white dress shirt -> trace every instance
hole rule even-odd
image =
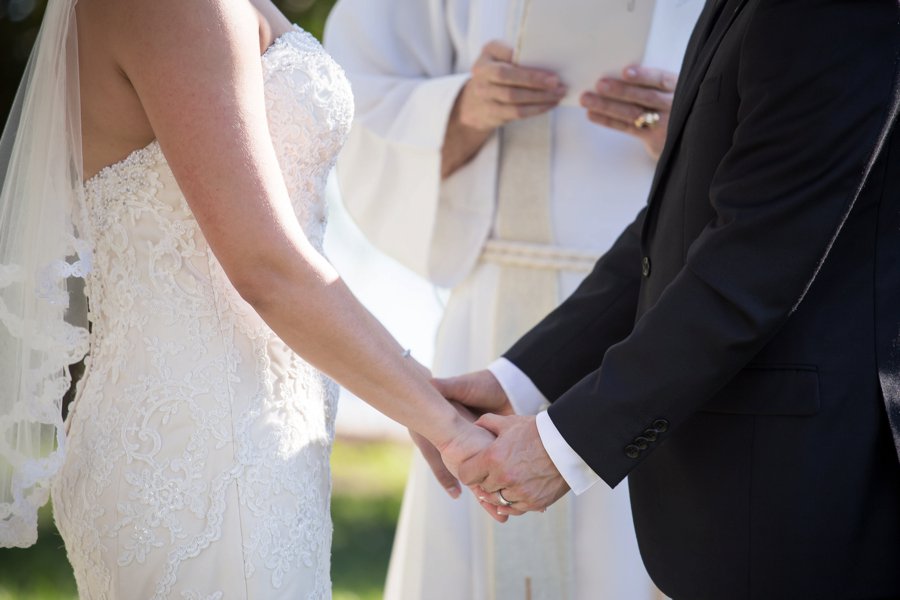
[[[492,363],[488,368],[498,381],[506,394],[516,414],[523,415],[536,415],[536,423],[542,444],[559,472],[574,493],[579,496],[601,479],[570,446],[555,426],[547,411],[548,401],[525,373],[508,360],[501,357]]]

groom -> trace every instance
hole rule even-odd
[[[460,469],[462,482],[482,487],[484,500],[508,514],[543,508],[571,487],[578,493],[599,479],[614,487],[628,475],[636,529],[646,567],[660,588],[675,599],[812,598],[900,598],[900,134],[896,131],[900,14],[897,0],[709,0],[689,45],[664,150],[646,208],[606,254],[577,292],[486,371],[437,383],[445,395],[477,408],[501,412],[509,401],[520,410],[549,398],[553,406],[537,417],[487,415],[479,422],[499,435],[495,443]]]

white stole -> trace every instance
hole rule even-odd
[[[571,597],[572,568],[571,547],[571,517],[567,498],[563,498],[544,513],[530,514],[512,518],[504,525],[490,520],[488,544],[489,575],[493,575],[493,600],[564,600]],[[552,130],[552,113],[508,124],[501,129],[496,225],[496,237],[505,241],[552,245],[553,235],[550,208],[550,177]],[[496,299],[492,354],[498,356],[556,306],[560,300],[557,270],[500,264],[499,284]],[[510,2],[510,26],[516,32],[521,18],[522,2]]]
[[[532,600],[563,600],[571,597],[572,567],[571,546],[572,542],[571,519],[568,497],[564,497],[545,512],[512,518],[505,524],[491,523],[488,546],[493,576],[493,597],[497,600],[515,599]],[[496,234],[499,239],[550,246],[553,242],[549,197],[552,124],[552,114],[545,115],[508,124],[502,129],[499,172]],[[559,298],[558,272],[554,268],[546,269],[500,263],[499,283],[494,314],[493,355],[500,355],[526,331],[557,306]]]

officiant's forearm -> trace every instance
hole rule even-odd
[[[449,117],[446,129],[444,141],[441,151],[441,173],[442,179],[446,179],[473,159],[493,134],[495,130],[484,130],[471,127],[465,124],[460,119],[459,96]]]

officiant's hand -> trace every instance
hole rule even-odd
[[[480,488],[479,498],[482,504],[489,512],[493,510],[502,515],[544,510],[570,489],[545,450],[539,435],[534,416],[502,416],[486,414],[475,423],[497,436],[497,440],[484,451],[462,463],[459,470],[460,481],[469,486]],[[506,502],[513,503],[507,507]]]
[[[643,141],[649,154],[658,160],[664,146],[677,75],[664,70],[638,66],[630,66],[623,69],[622,78],[603,78],[598,81],[594,92],[585,92],[581,98],[581,104],[587,109],[589,118],[592,122],[633,135]]]
[[[486,44],[471,70],[471,77],[463,87],[457,97],[448,120],[442,152],[441,172],[442,178],[447,178],[472,159],[489,139],[495,129],[509,122],[542,114],[554,108],[565,95],[566,90],[555,73],[546,70],[523,67],[513,64],[513,49],[501,42],[493,41]]]
[[[545,70],[518,66],[513,63],[513,49],[498,40],[486,44],[472,68],[472,76],[462,89],[457,104],[459,121],[464,125],[480,131],[491,131],[509,122],[541,114],[554,108],[565,95],[566,90],[555,73]]]

